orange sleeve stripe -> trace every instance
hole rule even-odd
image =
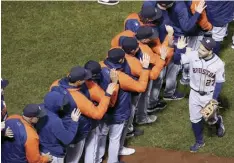
[[[119,74],[119,76],[120,88],[126,91],[138,92],[140,93],[145,91],[147,87],[149,76],[149,70],[142,70],[139,80],[137,81],[133,79],[129,76],[126,74],[122,72],[117,73]]]
[[[74,100],[77,105],[78,108],[80,109],[81,113],[90,118],[99,120],[102,119],[102,118],[106,112],[108,108],[110,100],[110,97],[104,96],[100,102],[98,106],[96,106],[89,100],[83,95],[80,93],[71,89],[68,89],[68,90],[72,96]]]
[[[21,116],[21,121],[24,125],[26,130],[27,138],[25,145],[25,149],[27,161],[30,163],[47,163],[49,161],[47,157],[43,156],[40,154],[39,145],[39,137],[35,129],[26,122]]]
[[[49,89],[50,92],[52,88],[52,87],[60,85],[59,84],[59,80],[57,80],[53,82]]]
[[[142,66],[139,60],[135,57],[129,56],[131,55],[126,54],[125,57],[126,59],[129,64],[131,70],[131,74],[136,77],[139,77],[141,73],[142,69]]]
[[[101,87],[100,89],[100,85],[99,87],[95,82],[91,81],[86,81],[86,85],[88,88],[91,99],[99,103],[101,100],[105,95],[105,93]]]
[[[198,23],[202,29],[210,31],[208,30],[211,30],[213,27],[211,23],[210,23],[207,17],[205,9],[201,14],[200,19],[199,18]],[[200,1],[201,0],[192,0],[192,5],[190,7],[191,12],[194,14],[196,12],[195,9],[196,5],[198,5]]]
[[[117,84],[113,93],[110,100],[110,105],[108,106],[113,107],[114,107],[118,98],[119,88],[119,84]]]

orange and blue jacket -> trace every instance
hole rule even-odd
[[[83,139],[87,137],[89,132],[91,131],[92,127],[93,120],[100,120],[106,112],[108,108],[109,105],[114,106],[117,98],[118,92],[118,84],[112,96],[111,97],[104,92],[96,83],[92,81],[88,81],[79,88],[77,88],[70,86],[67,79],[63,77],[63,79],[55,81],[52,85],[51,87],[51,91],[57,91],[61,93],[66,92],[68,97],[69,97],[70,109],[68,112],[68,115],[63,118],[64,127],[65,126],[69,125],[70,114],[74,108],[79,108],[82,114],[79,119],[78,123],[78,127],[76,135],[72,143],[76,143]]]
[[[153,52],[151,48],[147,45],[142,43],[139,41],[138,40],[140,50],[139,51],[137,55],[136,53],[136,56],[138,59],[142,57],[143,53],[147,53],[150,57],[150,62],[152,66],[152,68],[150,72],[150,79],[153,80],[157,79],[165,65],[165,61],[160,58],[160,55],[157,54]],[[113,38],[111,42],[111,46],[114,47],[121,46],[122,43],[121,43],[124,38],[127,37],[135,37],[135,33],[129,30],[128,30],[120,33]],[[129,63],[130,65],[130,62]]]
[[[9,126],[12,130],[14,134],[14,139],[5,141],[2,145],[2,156],[1,161],[4,163],[46,163],[49,161],[47,157],[40,155],[39,146],[39,137],[36,131],[33,126],[32,126],[21,117],[23,116],[15,115],[11,115],[13,116],[8,117],[6,121],[6,127],[8,127]]]
[[[116,68],[119,78],[119,85],[120,87],[116,104],[112,109],[109,109],[105,117],[105,120],[110,124],[115,124],[122,123],[128,119],[130,115],[131,111],[131,92],[136,92],[140,93],[145,91],[147,87],[148,81],[149,70],[146,70],[142,69],[138,82],[131,77],[131,74],[130,69],[127,64],[129,63],[125,62],[124,68],[122,71],[113,65],[106,59],[104,62],[100,62],[100,64],[102,68],[102,73],[106,81],[107,84],[110,80],[109,73],[110,73],[110,69],[115,68]]]
[[[162,34],[162,30],[159,29],[162,28],[154,24],[147,24],[143,23],[140,19],[139,14],[135,13],[132,13],[126,18],[124,22],[124,26],[125,30],[129,30],[133,32],[134,33],[136,33],[138,28],[141,26],[151,26],[155,30],[159,31],[159,36],[161,32]],[[168,55],[166,59],[166,64],[167,66],[170,62],[173,56],[174,48],[169,48],[168,43],[168,38],[167,34],[165,38],[164,37],[162,44],[161,42],[159,38],[158,38],[154,40],[153,41],[151,45],[149,45],[156,54],[160,55],[160,48],[163,46],[168,47],[169,53],[168,51]],[[163,28],[165,28],[164,25],[163,26],[162,24]]]
[[[200,27],[204,30],[210,31],[210,29],[211,31],[213,27],[212,25],[209,21],[207,17],[206,10],[202,10],[204,11],[202,12],[200,17],[197,23],[198,23]],[[195,7],[198,6],[198,5],[200,1],[201,0],[192,0],[191,4],[190,5],[190,9],[193,15],[194,13],[195,15],[196,10],[195,12]],[[189,3],[188,1],[187,3]]]
[[[53,156],[63,158],[61,157],[65,157],[66,151],[66,149],[68,146],[73,140],[76,134],[78,126],[78,123],[70,119],[70,125],[65,127],[61,118],[60,118],[58,113],[61,108],[53,103],[49,102],[41,104],[41,108],[43,108],[46,110],[47,114],[45,117],[41,118],[37,124],[36,123],[36,128],[39,136],[40,146],[40,151],[44,153],[48,153],[48,152]],[[53,97],[50,97],[50,101],[54,100],[52,99],[58,97]]]

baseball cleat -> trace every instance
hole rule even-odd
[[[139,129],[137,128],[133,128],[135,129],[131,132],[127,133],[126,138],[130,138],[136,136],[140,136],[144,134],[144,130]]]
[[[136,121],[136,124],[140,125],[149,124],[155,122],[157,120],[157,116],[155,115],[148,115],[145,119],[145,120],[140,122]]]
[[[170,101],[175,100],[180,100],[184,98],[186,96],[184,94],[176,91],[174,94],[175,95],[169,96],[164,96],[163,99],[166,100]]]
[[[119,155],[124,156],[126,156],[131,155],[135,153],[135,149],[131,148],[124,147],[119,151]]]
[[[221,115],[218,116],[218,117],[220,120],[220,124],[218,124],[217,133],[216,133],[218,137],[223,137],[225,133],[225,128],[223,123],[223,119]]]
[[[155,107],[149,108],[147,110],[148,113],[151,113],[157,110],[163,110],[167,105],[167,103],[165,101],[161,100],[159,101],[158,101],[157,105]]]
[[[195,143],[194,145],[190,147],[190,152],[195,153],[196,152],[201,148],[205,146],[205,143]]]
[[[98,0],[98,3],[106,5],[115,5],[119,3],[119,1],[117,0]]]

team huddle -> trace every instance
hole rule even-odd
[[[195,143],[190,148],[190,152],[196,152],[206,144],[203,138],[203,127],[205,123],[216,128],[217,137],[224,137],[225,129],[222,116],[217,111],[219,103],[218,99],[225,79],[225,64],[219,57],[220,45],[227,33],[228,24],[234,19],[234,2],[228,1],[199,1],[144,1],[140,13],[131,13],[124,22],[124,31],[114,36],[111,42],[111,47],[103,61],[98,62],[90,60],[83,66],[75,66],[62,78],[54,81],[49,87],[50,91],[45,95],[42,104],[29,104],[25,106],[22,115],[14,115],[8,116],[3,95],[4,88],[8,85],[8,81],[2,79],[1,107],[2,155],[0,160],[4,163],[45,163],[49,162],[56,163],[77,163],[83,161],[87,163],[102,163],[108,144],[108,154],[107,163],[121,163],[118,156],[135,154],[135,150],[124,146],[127,138],[143,135],[144,131],[137,128],[137,126],[150,124],[157,121],[157,116],[151,113],[166,108],[168,100],[182,100],[186,94],[177,90],[178,76],[181,72],[180,84],[190,86],[189,103],[189,112],[191,124],[195,139]],[[158,98],[165,82],[162,99]]]

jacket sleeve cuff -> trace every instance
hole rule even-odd
[[[198,19],[199,18],[201,14],[197,12],[195,12],[194,16]]]

